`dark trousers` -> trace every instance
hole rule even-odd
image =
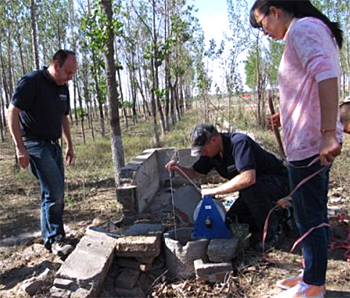
[[[327,167],[320,173],[308,181],[299,188],[293,196],[293,204],[295,220],[301,235],[305,234],[312,228],[324,223],[328,223],[327,210],[327,199],[329,176],[330,167]],[[305,264],[303,280],[308,284],[320,286],[325,284],[327,265],[327,257],[329,237],[329,229],[325,227],[313,230],[302,242],[303,254]],[[307,165],[314,159],[314,157],[305,160],[294,162],[290,162],[289,170],[291,187],[294,188],[304,179],[323,167],[319,161],[310,166]]]
[[[237,221],[240,223],[245,223],[249,224],[251,230],[255,230],[259,232],[260,236],[262,236],[265,222],[269,212],[275,205],[278,200],[285,197],[289,194],[289,186],[287,169],[282,175],[261,175],[256,177],[256,183],[253,185],[239,192],[239,196],[226,214],[226,220],[227,224]],[[275,233],[279,223],[279,217],[283,217],[283,210],[279,210],[271,214],[267,236],[267,240],[271,239]],[[277,214],[281,211],[281,215]]]

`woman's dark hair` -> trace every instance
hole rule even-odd
[[[258,23],[255,17],[254,11],[257,10],[263,14],[268,15],[270,11],[271,6],[282,9],[288,12],[293,14],[295,18],[313,17],[319,19],[329,27],[335,38],[340,49],[341,49],[343,42],[342,30],[340,28],[339,23],[330,21],[329,18],[322,13],[308,0],[299,1],[295,0],[282,0],[278,1],[268,0],[256,0],[250,11],[250,23],[252,27],[257,28],[261,27],[261,23]]]
[[[58,61],[60,68],[64,64],[67,59],[69,55],[74,55],[75,57],[75,52],[73,51],[60,49],[53,55],[52,59],[52,63],[56,61]]]

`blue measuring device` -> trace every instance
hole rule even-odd
[[[218,204],[214,202],[211,196],[205,195],[200,204],[198,213],[195,210],[195,222],[194,227],[192,233],[192,239],[206,238],[209,239],[226,238],[230,238],[230,232],[225,224],[225,209],[221,210],[221,214],[218,208]]]

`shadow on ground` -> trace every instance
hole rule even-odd
[[[0,285],[1,285],[5,286],[0,290],[0,298],[1,296],[1,292],[4,291],[11,289],[23,281],[33,276],[36,276],[42,273],[47,267],[51,270],[57,270],[57,268],[62,264],[56,263],[54,263],[46,260],[32,267],[19,267],[13,268],[5,272],[0,275]]]

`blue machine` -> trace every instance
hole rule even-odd
[[[225,224],[225,209],[221,202],[214,199],[213,200],[211,196],[207,195],[199,202],[194,212],[194,220],[195,224],[192,233],[192,239],[207,238],[207,239],[226,238],[230,238],[230,233]]]

